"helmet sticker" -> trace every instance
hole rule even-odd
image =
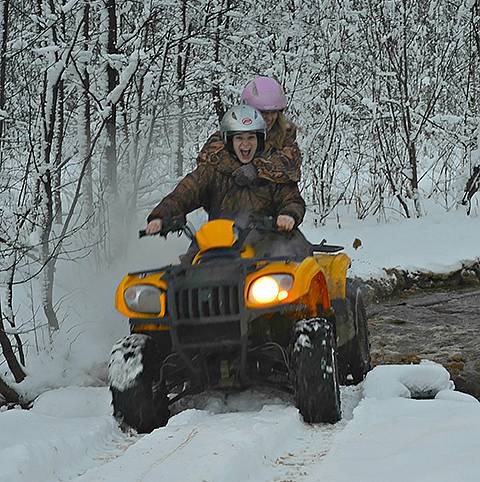
[[[243,118],[241,122],[242,122],[243,125],[251,125],[252,123],[252,119],[250,117],[246,117],[244,118]]]

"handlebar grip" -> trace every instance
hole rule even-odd
[[[139,230],[138,234],[139,238],[150,236],[159,235],[165,238],[170,232],[181,231],[185,230],[186,220],[184,216],[176,216],[171,218],[164,218],[162,221],[162,226],[161,231],[150,234],[147,233],[146,230]]]
[[[162,231],[149,234],[145,231],[147,230],[139,230],[138,233],[138,237],[140,238],[154,236],[161,236],[166,237],[167,233],[164,233],[162,229]]]

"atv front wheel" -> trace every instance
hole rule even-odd
[[[346,346],[346,359],[348,360],[349,372],[352,377],[353,384],[358,384],[364,379],[367,373],[371,368],[371,359],[370,352],[369,333],[366,312],[361,291],[359,284],[352,280],[347,280],[346,291],[347,312],[349,317],[353,322],[355,327],[356,335]]]
[[[323,318],[315,318],[307,320],[302,320],[296,323],[292,351],[292,364],[296,405],[305,422],[310,423],[335,423],[341,418],[340,399],[335,335],[332,325]]]
[[[152,337],[142,334],[132,334],[118,341],[113,347],[109,364],[108,379],[112,396],[113,414],[122,426],[130,427],[141,433],[148,433],[156,428],[167,425],[169,415],[167,394],[163,383],[159,381],[161,360],[156,344]]]

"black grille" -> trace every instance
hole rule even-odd
[[[182,345],[197,346],[202,346],[209,345],[213,346],[228,342],[230,345],[239,344],[241,339],[240,324],[231,322],[219,322],[221,323],[205,324],[197,325],[193,324],[178,325],[178,336]]]
[[[238,315],[240,313],[239,298],[239,288],[235,285],[223,285],[221,286],[213,286],[194,288],[184,288],[175,291],[175,302],[178,319],[186,320],[200,318],[212,318]]]

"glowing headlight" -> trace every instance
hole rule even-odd
[[[286,274],[277,274],[273,275],[263,276],[255,280],[250,286],[248,294],[248,301],[253,303],[262,304],[272,303],[272,302],[285,300],[288,296],[288,290],[293,286],[293,276]]]
[[[124,292],[124,299],[128,308],[135,312],[157,314],[162,311],[161,299],[162,290],[154,286],[138,284],[127,288]]]

